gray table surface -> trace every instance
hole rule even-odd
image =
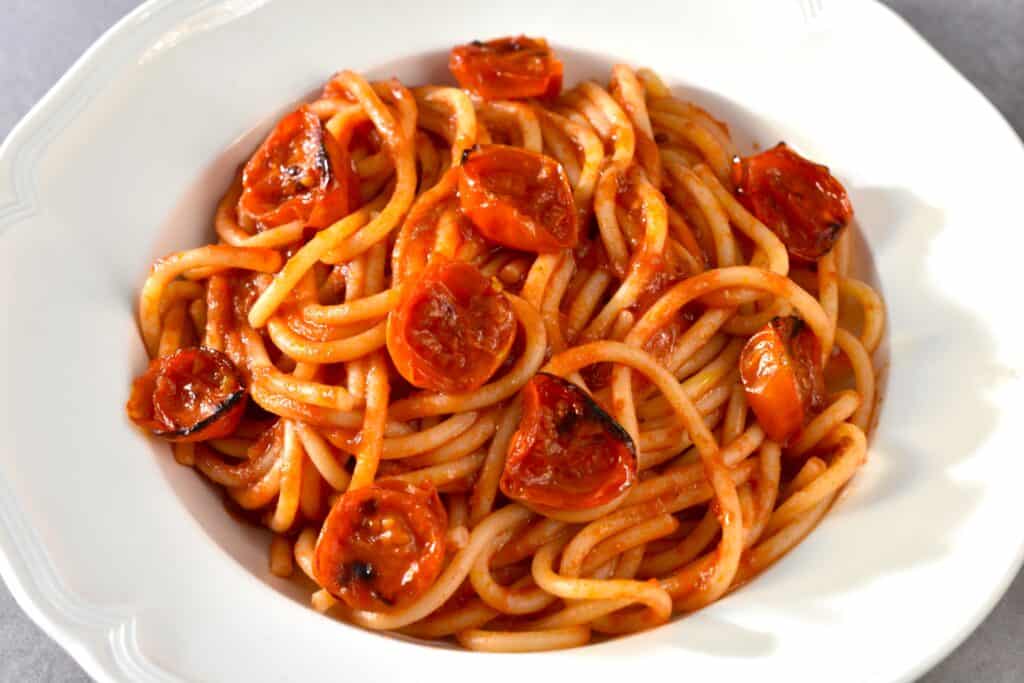
[[[0,125],[0,138],[5,137],[13,126],[100,34],[136,5],[138,0],[0,0]],[[887,4],[903,16],[1000,109],[1020,136],[1024,137],[1024,0],[887,0]],[[1020,575],[990,616],[968,640],[943,662],[920,680],[924,683],[1024,682],[1024,574]],[[23,614],[7,590],[0,583],[0,682],[89,681],[74,661]],[[936,609],[941,609],[941,595],[936,595]]]

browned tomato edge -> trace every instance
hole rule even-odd
[[[535,376],[545,376],[569,384],[582,396],[586,408],[593,412],[597,419],[611,428],[617,438],[624,443],[635,460],[637,456],[636,446],[627,430],[608,412],[584,390],[574,383],[567,380],[563,377],[548,372],[537,372]]]
[[[247,388],[243,387],[228,396],[220,405],[214,413],[191,426],[176,430],[151,430],[154,435],[161,438],[169,438],[180,439],[195,435],[213,424],[237,405],[239,401],[244,400],[247,394]]]

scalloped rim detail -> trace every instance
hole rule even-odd
[[[166,683],[183,680],[158,667],[146,658],[139,647],[136,635],[136,618],[130,609],[97,605],[81,599],[66,587],[57,573],[38,536],[27,523],[15,501],[13,492],[4,478],[0,475],[0,500],[9,504],[0,506],[0,563],[0,573],[20,606],[52,637],[63,645],[91,676],[100,680],[115,680],[109,664],[114,664],[119,673],[133,680]],[[86,644],[84,639],[61,627],[59,621],[66,621],[96,637],[97,642],[107,641],[109,650],[100,654]],[[19,572],[18,564],[26,566]]]
[[[20,606],[53,639],[66,649],[91,677],[102,681],[123,679],[168,683],[184,681],[145,658],[137,640],[137,619],[130,609],[105,606],[84,601],[64,585],[39,538],[26,521],[9,484],[0,473],[0,574]],[[35,179],[41,158],[59,132],[90,104],[120,61],[112,58],[112,47],[116,40],[122,50],[132,50],[141,56],[142,52],[128,42],[147,43],[145,32],[140,30],[158,18],[173,21],[167,15],[181,19],[216,4],[216,0],[148,0],[118,21],[98,38],[30,111],[16,125],[0,147],[0,165],[13,191],[10,199],[0,204],[0,240],[10,230],[40,213]],[[81,629],[78,633],[62,625],[62,621]]]
[[[38,535],[28,523],[11,487],[0,472],[0,574],[22,609],[77,660],[90,676],[100,681],[131,680],[173,683],[185,680],[153,663],[143,653],[138,640],[138,617],[129,607],[94,604],[77,596],[64,584]],[[184,21],[209,8],[223,8],[225,22],[271,0],[147,0],[108,29],[74,64],[14,128],[0,147],[0,186],[7,184],[12,192],[0,201],[0,238],[39,213],[40,203],[35,181],[41,158],[59,132],[91,103],[109,79],[125,62],[125,54],[140,60],[164,31],[159,26]],[[901,17],[877,1],[873,2],[934,53],[935,59],[965,82],[998,117],[1009,132],[1015,135],[1001,114]],[[962,642],[996,604],[994,599],[971,626],[901,680],[909,680],[923,673]],[[820,27],[827,12],[823,0],[796,0],[807,24]],[[1007,574],[1005,589],[1024,560],[1022,556]],[[160,48],[173,49],[173,42]]]

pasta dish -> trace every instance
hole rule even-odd
[[[364,627],[456,642],[474,650],[529,651],[565,648],[654,626],[709,605],[753,578],[807,536],[864,461],[876,400],[874,356],[884,327],[883,303],[874,290],[850,272],[853,207],[842,184],[824,167],[783,143],[761,151],[735,149],[728,125],[697,104],[675,96],[653,71],[615,65],[606,84],[585,81],[564,89],[562,64],[545,40],[520,36],[456,46],[448,63],[457,85],[406,86],[395,79],[372,82],[349,70],[334,74],[318,97],[282,117],[230,183],[212,218],[216,241],[155,261],[139,295],[138,321],[151,364],[132,384],[127,416],[147,433],[170,442],[175,459],[221,486],[230,509],[270,530],[269,571],[308,584],[313,608]]]

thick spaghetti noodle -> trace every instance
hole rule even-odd
[[[332,77],[319,98],[283,118],[234,180],[214,215],[217,243],[169,256],[155,263],[139,297],[140,328],[153,363],[134,385],[127,412],[138,424],[173,443],[175,458],[223,486],[231,503],[271,529],[270,571],[313,583],[312,605],[359,625],[430,638],[454,638],[467,648],[502,652],[579,646],[596,637],[648,628],[709,604],[749,580],[807,536],[863,461],[876,398],[874,356],[884,324],[880,297],[849,273],[851,207],[838,180],[782,145],[746,159],[738,157],[726,125],[697,105],[674,97],[653,72],[615,65],[607,87],[588,81],[562,91],[562,66],[544,41],[519,37],[457,47],[450,64],[461,86],[406,87],[395,79],[372,83],[347,70]]]

